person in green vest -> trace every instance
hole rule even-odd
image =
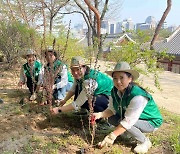
[[[20,79],[18,84],[21,88],[26,82],[26,84],[30,92],[31,96],[30,95],[30,100],[32,101],[36,100],[37,96],[37,94],[36,94],[39,90],[42,84],[42,81],[43,71],[41,62],[38,61],[35,54],[34,50],[30,49],[28,49],[25,54],[22,55],[22,58],[26,59],[27,61],[21,68],[20,75]]]
[[[2,98],[1,100],[0,98],[0,104],[4,103],[3,102]]]
[[[63,100],[66,94],[70,89],[73,83],[73,79],[74,80],[71,74],[68,70],[66,65],[60,60],[58,58],[57,51],[56,51],[52,48],[49,47],[45,52],[45,56],[47,63],[46,67],[45,65],[44,73],[43,84],[46,90],[47,94],[49,93],[48,88],[48,86],[52,86],[53,94],[53,98],[58,105],[59,101]],[[47,100],[40,105],[43,105],[48,104],[49,99],[45,99]],[[53,83],[49,83],[52,81],[53,81]]]
[[[130,68],[130,65],[126,62],[120,62],[116,64],[116,65],[113,71],[106,71],[106,73],[112,76],[114,82],[114,86],[111,92],[111,97],[109,101],[109,105],[107,109],[102,112],[94,113],[93,115],[96,120],[100,118],[108,118],[109,123],[115,126],[115,130],[105,137],[103,141],[98,143],[99,147],[102,148],[103,146],[112,145],[117,137],[121,135],[126,131],[132,135],[136,139],[138,144],[134,149],[134,152],[139,153],[146,153],[152,145],[148,137],[145,136],[144,133],[148,133],[154,131],[161,126],[163,120],[159,110],[154,100],[150,94],[145,90],[133,82],[140,76],[138,72]]]
[[[73,85],[69,92],[67,94],[64,100],[61,101],[60,107],[53,108],[53,114],[57,114],[60,112],[65,112],[74,110],[78,112],[81,108],[82,109],[90,110],[88,102],[88,98],[90,97],[92,98],[91,105],[93,109],[95,112],[99,112],[103,111],[108,107],[109,97],[111,93],[111,90],[113,86],[113,82],[111,78],[107,75],[99,71],[90,68],[85,61],[85,59],[79,56],[74,56],[76,57],[72,57],[70,66],[72,74],[75,80]],[[73,95],[74,97],[74,101],[68,105],[64,105]]]

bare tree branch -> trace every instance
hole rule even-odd
[[[45,2],[43,2],[46,9],[47,8],[48,9],[50,13],[50,18],[49,25],[50,35],[52,32],[54,17],[56,16],[60,9],[66,5],[67,5],[67,3],[71,0],[67,0],[61,4],[58,5],[58,7],[55,7],[57,3],[55,1],[51,0],[50,4],[49,5]]]
[[[93,26],[92,21],[90,17],[86,11],[83,7],[79,2],[76,1],[78,0],[74,0],[75,2],[85,15],[89,22],[89,24],[93,30],[94,32],[95,30]]]
[[[106,0],[104,6],[101,16],[101,21],[102,21],[104,17],[108,7],[108,4],[109,0]]]
[[[13,20],[16,21],[16,19],[13,12],[11,5],[9,1],[10,0],[6,0],[7,3],[11,13],[12,17]]]
[[[100,16],[99,12],[95,7],[90,4],[89,0],[84,0],[85,2],[88,6],[95,14],[97,21],[97,33],[98,41],[100,41],[100,29],[101,25],[100,20]]]
[[[24,5],[22,1],[21,0],[17,0],[19,7],[22,17],[27,25],[29,26],[29,25],[26,14],[24,7]]]
[[[56,16],[59,10],[63,7],[67,5],[67,3],[71,0],[67,0],[67,1],[63,3],[63,4],[58,7],[53,15],[53,19],[55,15]]]

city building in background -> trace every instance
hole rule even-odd
[[[173,25],[171,27],[170,25],[167,29],[169,30],[167,31],[174,32],[177,28],[177,26]]]
[[[155,29],[157,25],[157,23],[154,17],[152,16],[148,16],[145,21],[144,23],[137,23],[136,26],[136,30],[144,30]]]
[[[145,30],[154,30],[156,27],[159,21],[156,21],[155,17],[151,16],[148,16],[145,20],[144,22],[140,23],[134,23],[132,19],[131,18],[125,19],[121,21],[114,20],[110,19],[103,20],[101,24],[101,34],[106,34],[110,35],[117,34],[125,33],[128,31]],[[88,31],[83,24],[76,24],[73,29],[74,37],[78,38],[82,38],[86,35]],[[173,25],[168,27],[168,23],[165,21],[162,26],[162,29],[165,29],[169,31],[169,32],[173,32],[175,31],[177,27]]]

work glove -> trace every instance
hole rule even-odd
[[[117,137],[112,131],[110,134],[105,137],[103,141],[98,143],[98,146],[101,148],[105,146],[112,145]]]
[[[103,118],[103,113],[101,112],[97,112],[99,113],[93,113],[93,118],[94,116],[95,120],[102,118]]]

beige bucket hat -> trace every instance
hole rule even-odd
[[[130,73],[133,77],[133,81],[134,80],[138,79],[139,75],[140,74],[136,71],[131,69],[129,64],[126,62],[118,62],[115,66],[113,70],[114,71],[106,71],[107,74],[111,76],[112,76],[112,73],[115,72],[126,72]]]
[[[85,59],[80,56],[74,56],[76,57],[72,57],[70,66],[71,68],[74,67],[79,67],[84,65],[88,65],[87,64],[85,60]]]
[[[29,49],[25,51],[25,52],[21,57],[25,59],[26,59],[27,55],[36,55],[34,51],[35,50]]]

